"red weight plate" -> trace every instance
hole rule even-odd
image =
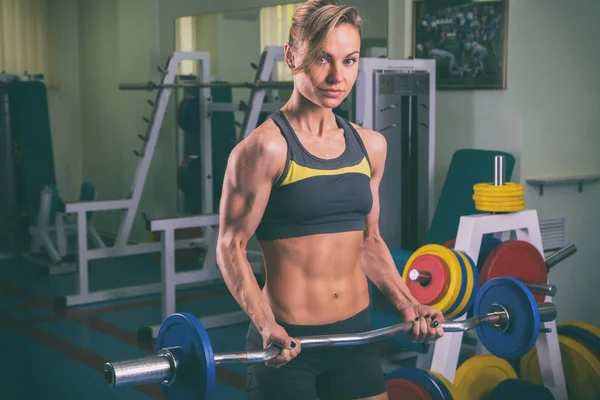
[[[435,303],[446,293],[449,282],[449,271],[444,261],[437,256],[429,254],[424,254],[417,257],[411,264],[409,268],[409,272],[415,269],[424,272],[428,272],[431,276],[430,280],[425,286],[416,281],[407,280],[407,286],[416,300],[423,304],[431,304]]]
[[[453,249],[455,245],[456,239],[451,239],[443,244],[443,246],[448,248]]]
[[[403,379],[395,378],[386,381],[387,393],[390,400],[433,400],[432,396],[423,386],[418,383]]]
[[[528,242],[520,240],[510,240],[498,245],[489,255],[486,259],[480,273],[479,279],[480,285],[493,278],[500,277],[512,277],[520,280],[524,282],[543,283],[547,283],[548,278],[545,260],[536,247]],[[544,302],[544,295],[532,293],[538,303]]]

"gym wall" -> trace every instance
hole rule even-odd
[[[258,18],[254,21],[249,21],[238,19],[228,19],[221,13],[219,17],[218,34],[218,77],[223,80],[234,82],[252,81],[256,74],[255,70],[251,68],[250,62],[258,63],[259,57],[262,50],[260,47],[260,23]],[[238,89],[234,88],[232,91],[232,97],[234,102],[244,101],[248,103],[249,93],[248,89]],[[243,113],[236,113],[235,117],[238,122],[243,123]]]
[[[512,0],[509,7],[507,89],[503,91],[437,91],[436,171],[436,195],[439,196],[452,155],[458,148],[488,148],[512,152],[517,159],[513,180],[523,183],[531,177],[557,177],[600,173],[600,139],[599,127],[600,82],[596,69],[600,62],[600,52],[589,50],[597,47],[595,39],[600,33],[597,17],[600,13],[600,3],[583,0],[564,2],[557,0]],[[585,186],[580,194],[577,185],[545,187],[543,196],[539,196],[537,187],[525,185],[527,207],[537,209],[540,218],[565,217],[567,222],[567,238],[579,247],[576,254],[551,271],[551,281],[560,288],[555,299],[559,312],[557,322],[578,318],[594,324],[600,323],[600,314],[589,311],[600,309],[600,297],[595,283],[600,280],[598,234],[600,223],[600,183],[596,182]],[[390,57],[406,57],[412,53],[412,0],[390,0]]]
[[[89,180],[98,187],[98,200],[121,199],[130,192],[138,161],[132,150],[142,150],[142,143],[136,135],[145,133],[147,125],[141,118],[150,116],[151,109],[145,101],[156,97],[154,92],[122,92],[117,89],[120,82],[138,82],[161,79],[156,66],[164,66],[167,59],[175,49],[175,19],[181,16],[209,14],[288,3],[274,0],[230,1],[104,0],[100,2],[92,0],[49,0],[52,28],[57,40],[55,56],[59,58],[60,79],[57,87],[50,90],[49,97],[58,186],[67,199],[77,199],[80,181]],[[152,217],[174,215],[177,211],[175,172],[176,162],[174,113],[172,107],[167,113],[139,209]],[[250,67],[250,62],[257,62],[260,55],[259,46],[240,46],[240,36],[252,36],[248,25],[242,34],[228,25],[234,21],[221,21],[218,30],[218,55],[219,75],[230,81],[243,80],[253,77],[254,72]],[[387,1],[356,0],[352,2],[364,10],[365,21],[364,38],[386,39],[387,34]],[[120,212],[104,212],[95,222],[99,232],[117,233],[120,221]],[[135,220],[131,240],[145,241],[149,238],[141,216]],[[258,43],[258,27],[254,26],[256,37]]]
[[[599,173],[600,115],[597,110],[599,88],[595,69],[600,57],[593,42],[600,32],[595,19],[600,13],[598,2],[575,0],[567,3],[556,0],[511,1],[509,9],[508,88],[503,91],[440,91],[437,96],[436,191],[439,195],[452,154],[459,148],[490,148],[512,152],[518,158],[514,179],[522,182],[533,176],[556,176]],[[163,65],[174,49],[174,19],[179,16],[206,14],[280,4],[278,0],[179,0],[175,2],[163,0],[51,0],[48,5],[54,32],[61,40],[55,55],[60,58],[60,85],[49,93],[51,119],[59,189],[75,199],[81,179],[89,179],[97,185],[99,199],[119,199],[129,192],[138,161],[131,151],[142,147],[137,135],[144,132],[147,126],[141,119],[152,111],[145,101],[155,95],[147,92],[119,92],[118,83],[159,79],[156,65]],[[579,193],[575,185],[547,187],[540,198],[536,187],[526,186],[528,207],[537,208],[541,217],[566,216],[568,239],[578,245],[579,252],[551,272],[552,280],[561,288],[555,299],[560,310],[558,320],[579,319],[598,324],[600,317],[589,311],[600,307],[595,284],[600,276],[595,262],[599,257],[596,229],[600,224],[600,185],[594,182]],[[364,32],[366,38],[389,37],[390,57],[405,57],[412,52],[412,0],[392,0],[386,1],[353,0],[364,10],[366,20]],[[163,128],[140,208],[153,216],[171,215],[176,211],[175,156],[174,126],[167,123]],[[104,213],[96,222],[99,230],[117,232],[119,214]],[[148,237],[141,220],[137,218],[132,237],[144,241]],[[258,52],[249,60],[247,55],[238,63],[239,71],[249,69],[249,62],[258,60]],[[165,120],[173,121],[172,109]]]
[[[68,199],[77,199],[79,188],[83,175],[82,152],[80,78],[79,35],[79,22],[77,0],[48,1],[47,8],[49,21],[48,28],[50,40],[49,55],[50,64],[56,76],[56,86],[48,89],[48,99],[55,163],[55,170],[60,192]]]

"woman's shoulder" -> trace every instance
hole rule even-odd
[[[278,153],[283,150],[285,155],[287,148],[286,141],[279,128],[272,119],[268,118],[260,125],[251,132],[246,139],[246,140],[250,139],[255,144],[261,145],[267,151],[274,151]]]
[[[352,122],[349,122],[359,135],[369,153],[373,152],[377,152],[385,149],[386,145],[386,141],[385,137],[381,133],[371,129],[362,127]]]
[[[246,137],[237,144],[232,153],[235,157],[243,154],[248,155],[252,158],[261,158],[276,162],[281,160],[285,161],[287,153],[287,144],[277,125],[270,119],[268,119],[257,127]]]

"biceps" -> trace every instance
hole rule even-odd
[[[373,201],[372,207],[370,213],[366,216],[365,233],[365,237],[367,238],[379,235],[379,222],[380,210],[379,187],[379,183],[376,179],[372,179],[371,184],[371,190]]]
[[[225,178],[220,208],[220,240],[227,242],[242,242],[246,243],[255,232],[261,220],[268,201],[270,190],[270,184],[263,182],[253,184],[247,183],[240,185],[236,185],[233,180]]]

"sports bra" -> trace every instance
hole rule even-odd
[[[257,240],[272,240],[328,233],[364,230],[366,216],[371,210],[373,201],[370,184],[371,170],[369,157],[359,134],[349,122],[336,114],[337,126],[343,129],[346,146],[345,150],[339,157],[332,159],[322,159],[308,152],[301,143],[283,112],[279,110],[269,116],[279,128],[287,143],[287,155],[284,170],[281,176],[274,184],[262,219],[256,231]]]

